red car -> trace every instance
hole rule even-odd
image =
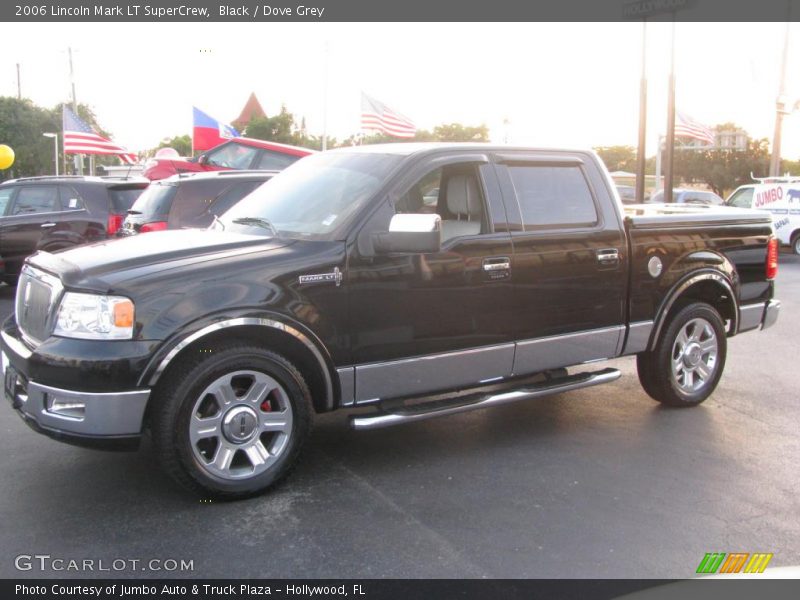
[[[151,180],[160,180],[179,173],[230,170],[281,170],[303,157],[316,152],[309,149],[272,142],[242,137],[238,137],[213,148],[193,159],[177,158],[154,158],[146,163],[143,175]]]

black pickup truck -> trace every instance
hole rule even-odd
[[[368,430],[615,381],[620,372],[587,363],[636,354],[640,383],[653,399],[671,406],[695,406],[716,388],[725,365],[727,337],[774,324],[780,307],[773,295],[778,249],[767,213],[722,207],[636,206],[623,208],[601,161],[591,152],[469,145],[401,144],[335,150],[305,158],[244,199],[207,230],[161,232],[54,253],[40,252],[28,259],[19,281],[15,314],[1,326],[6,399],[34,430],[64,441],[106,447],[130,446],[149,430],[162,465],[178,482],[201,494],[231,499],[261,492],[286,474],[296,459],[316,413],[361,406],[350,419],[354,428]]]

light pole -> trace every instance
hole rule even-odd
[[[47,132],[42,134],[45,137],[54,139],[54,156],[55,172],[55,176],[59,175],[58,147],[58,133],[53,133]]]

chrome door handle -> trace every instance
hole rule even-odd
[[[602,264],[608,264],[615,263],[619,261],[619,250],[615,248],[610,248],[606,249],[597,249],[596,254],[597,260]]]
[[[56,226],[56,223],[52,222],[48,222],[41,224],[40,228],[51,228]]]
[[[486,272],[493,272],[497,271],[510,270],[511,266],[510,259],[507,257],[501,257],[497,258],[484,259],[483,263],[483,270]]]

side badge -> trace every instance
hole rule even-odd
[[[654,278],[659,277],[662,272],[663,266],[661,259],[656,256],[654,256],[649,259],[648,264],[648,271],[650,275]]]
[[[333,272],[329,273],[302,275],[299,276],[298,280],[301,285],[306,284],[332,282],[338,287],[341,285],[343,276],[339,268],[335,266]]]

